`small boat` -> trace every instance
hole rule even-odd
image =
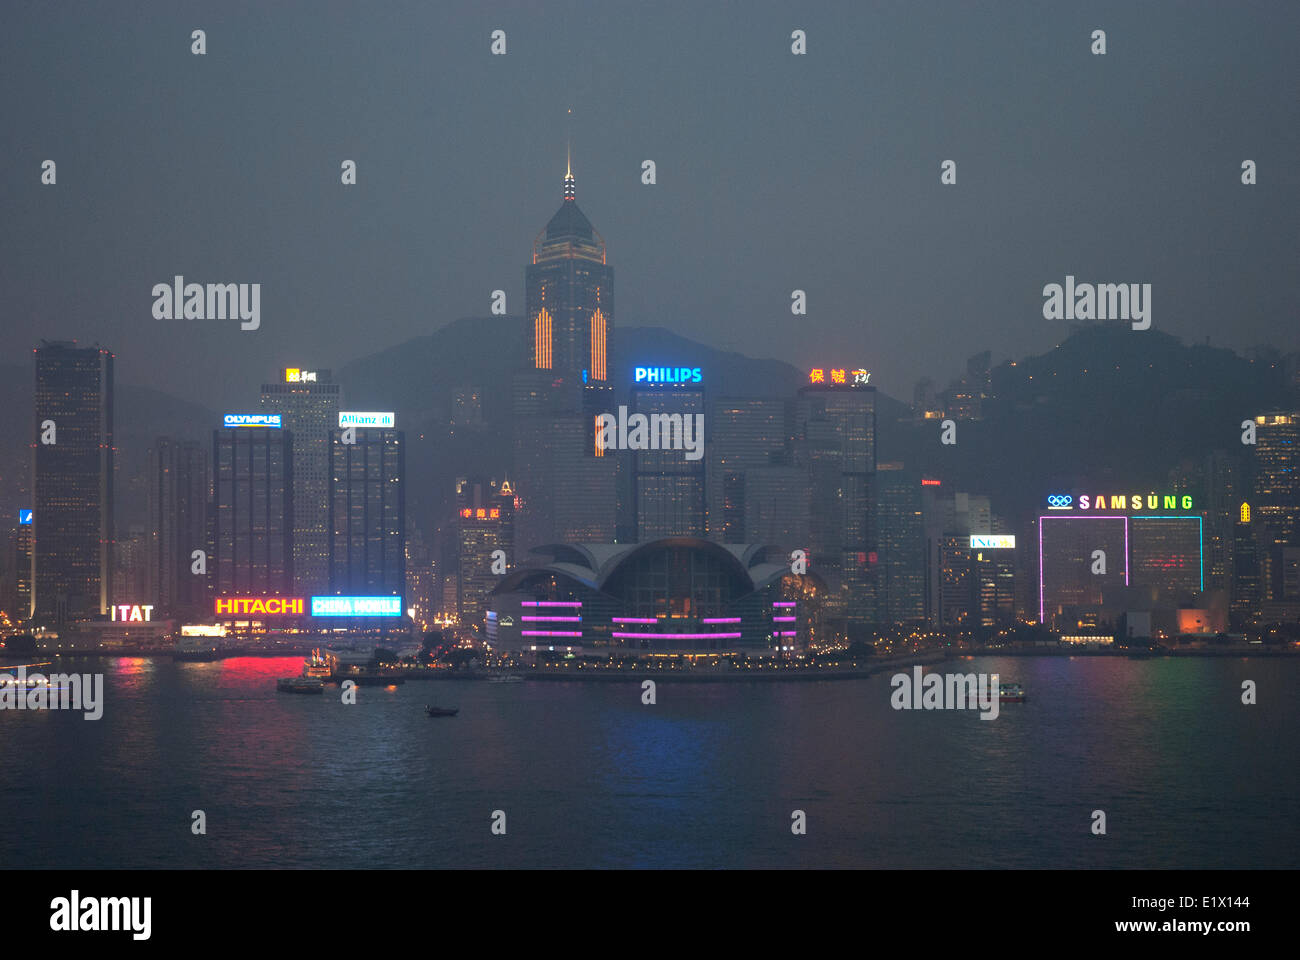
[[[458,708],[443,708],[434,706],[426,705],[425,709],[428,716],[433,717],[455,717],[458,713]]]
[[[1026,702],[1027,696],[1019,683],[1011,682],[999,684],[999,702]]]
[[[323,682],[316,678],[298,676],[294,677],[282,678],[277,681],[277,692],[312,694],[322,694],[324,686]]]
[[[319,649],[313,649],[311,657],[304,660],[302,676],[328,680],[332,675],[332,669],[327,660],[320,655]]]
[[[517,674],[497,674],[488,678],[488,682],[493,683],[506,683],[523,682],[524,676]]]

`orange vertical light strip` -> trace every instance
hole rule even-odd
[[[604,450],[600,441],[601,437],[601,419],[598,414],[594,419],[595,425],[594,448],[594,456],[601,457],[605,455]]]
[[[606,319],[598,307],[593,314],[591,325],[591,378],[596,381],[606,381]]]
[[[551,369],[551,347],[552,319],[548,311],[544,307],[535,318],[534,327],[534,356],[536,369]]]

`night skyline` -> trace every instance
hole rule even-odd
[[[306,362],[328,369],[490,308],[492,290],[505,290],[510,315],[524,312],[520,259],[557,198],[570,126],[578,189],[619,267],[619,327],[661,326],[723,348],[813,366],[825,355],[863,357],[883,391],[904,400],[921,375],[946,383],[970,355],[992,348],[995,363],[1059,343],[1068,325],[1042,319],[1042,287],[1072,274],[1082,281],[1152,283],[1154,329],[1243,351],[1260,342],[1298,349],[1294,268],[1300,183],[1285,159],[1296,153],[1296,72],[1285,40],[1300,17],[1292,6],[1261,4],[1259,17],[1232,10],[1036,10],[994,20],[956,6],[920,25],[899,9],[753,7],[743,19],[723,9],[662,7],[601,21],[562,4],[439,11],[410,6],[376,18],[339,5],[313,9],[312,29],[299,35],[300,12],[284,6],[232,23],[201,8],[174,7],[129,33],[95,22],[114,14],[83,8],[74,27],[24,11],[0,43],[4,122],[25,132],[5,149],[0,198],[13,226],[0,279],[11,343],[33,344],[59,316],[59,337],[108,344],[120,355],[119,382],[149,384],[217,410],[239,402],[272,369]],[[154,321],[149,289],[179,274],[198,282],[262,283],[262,328],[244,333],[228,321]],[[1107,55],[1089,55],[1087,34],[1100,24],[1109,32]],[[789,34],[796,25],[809,33],[809,55],[791,57]],[[204,20],[209,53],[192,57],[188,37]],[[507,30],[507,55],[485,53],[494,28]],[[95,81],[47,83],[48,69],[80,77],[91,67]],[[163,80],[172,98],[160,116],[149,86]],[[793,289],[808,291],[808,316],[790,316]],[[40,163],[58,162],[58,185],[40,186]],[[340,185],[340,163],[357,161],[357,186]],[[940,185],[940,162],[957,161],[957,185]],[[1240,184],[1244,158],[1259,164],[1258,185]],[[657,184],[640,183],[643,160],[656,161]],[[110,128],[139,131],[131,139],[97,134]],[[1238,69],[1237,50],[1251,50],[1251,69]]]

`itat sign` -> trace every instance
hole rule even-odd
[[[153,605],[140,605],[122,604],[110,606],[111,620],[126,622],[147,622],[151,620]]]

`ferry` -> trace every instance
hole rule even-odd
[[[1013,682],[1008,682],[999,684],[999,701],[1003,703],[1010,702],[1026,702],[1027,696],[1019,683]]]
[[[524,676],[517,674],[497,674],[488,678],[488,682],[493,683],[506,683],[523,682]]]
[[[310,657],[304,660],[302,674],[306,678],[314,678],[326,681],[332,678],[332,670],[327,660],[321,656],[319,649],[313,649]]]
[[[443,708],[434,706],[426,705],[426,712],[429,717],[455,717],[458,713],[458,708]]]
[[[277,692],[312,694],[322,694],[324,683],[317,678],[305,677],[280,678],[277,682]]]

